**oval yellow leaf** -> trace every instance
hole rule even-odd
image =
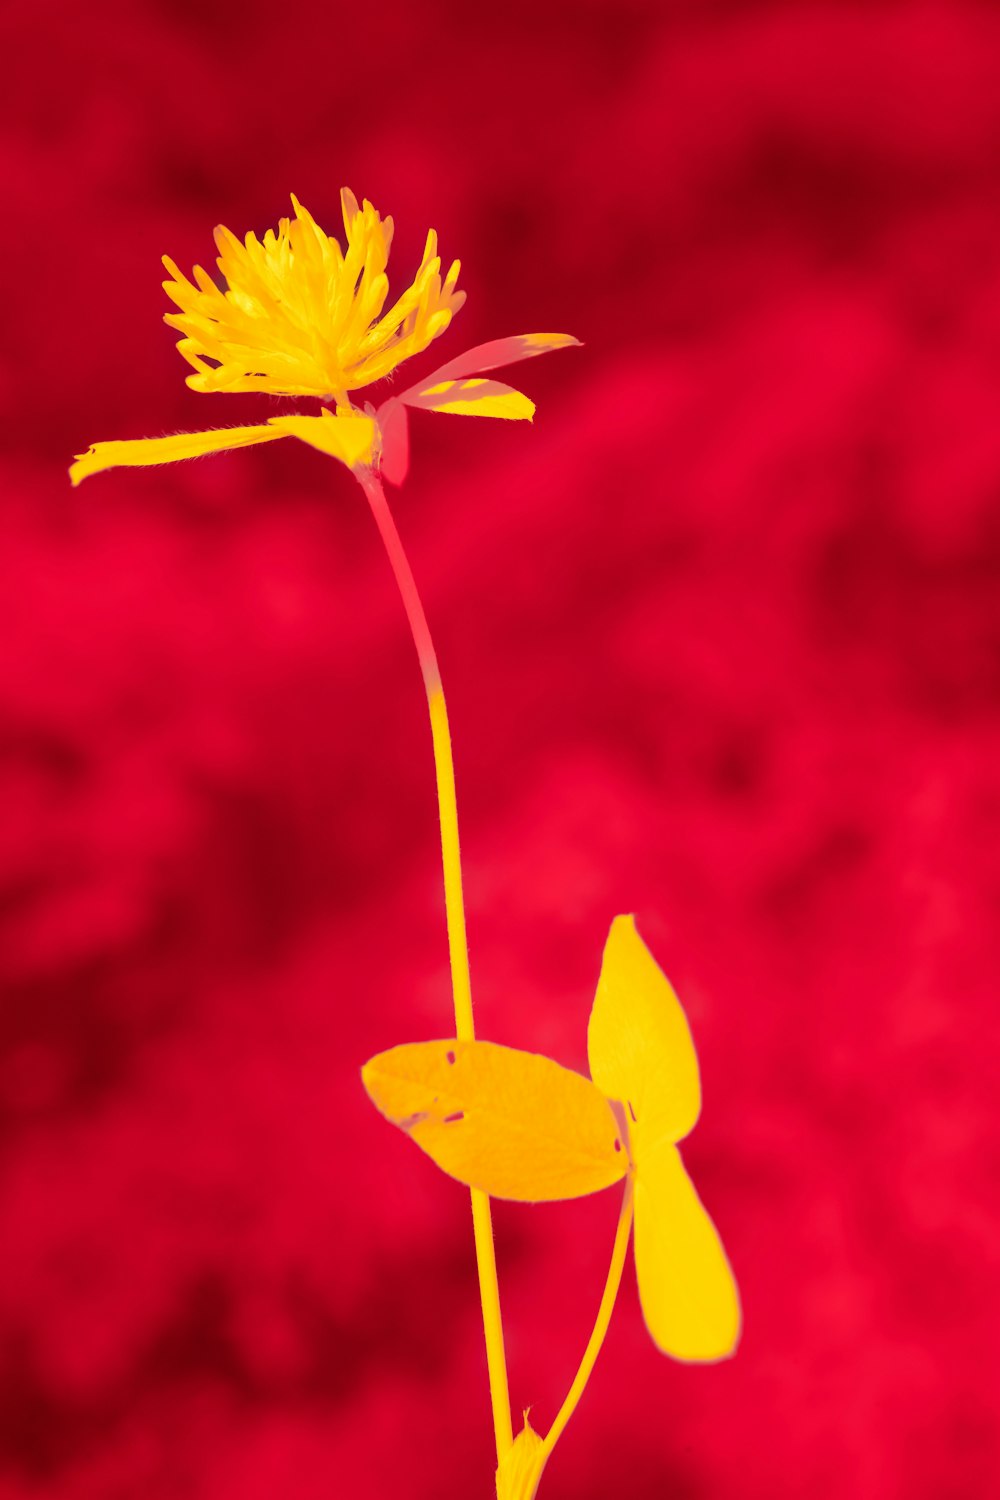
[[[532,420],[535,409],[534,404],[522,393],[500,382],[479,378],[441,381],[404,395],[401,399],[411,406],[440,412],[517,420],[521,419]]]
[[[740,1338],[741,1316],[737,1286],[715,1226],[700,1200],[675,1146],[663,1140],[647,1152],[635,1172],[635,1258],[640,1301],[649,1332],[660,1350],[676,1359],[689,1362],[714,1362],[732,1355]]]
[[[609,1186],[624,1177],[629,1162],[616,1120],[606,1099],[589,1080],[545,1057],[487,1042],[447,1040],[398,1046],[376,1056],[362,1070],[362,1080],[374,1104],[389,1120],[403,1130],[449,1175],[494,1197],[526,1202],[551,1201],[583,1196]]]
[[[622,1102],[627,1114],[634,1160],[639,1167],[643,1151],[665,1138],[674,1143],[689,1133],[698,1118],[701,1098],[698,1064],[688,1022],[675,992],[638,934],[632,916],[619,916],[613,921],[604,952],[600,976],[588,1026],[588,1055],[593,1081],[608,1098]]]

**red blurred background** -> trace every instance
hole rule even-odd
[[[39,3],[3,14],[5,249],[0,675],[0,1492],[5,1500],[229,1500],[485,1497],[492,1493],[491,1433],[466,1197],[374,1115],[357,1080],[362,1060],[394,1042],[447,1033],[450,1013],[429,735],[412,645],[362,494],[340,467],[294,442],[68,487],[66,464],[92,441],[262,420],[269,398],[195,396],[162,315],[160,253],[210,264],[212,225],[264,231],[294,191],[331,231],[343,182],[396,218],[395,285],[408,282],[430,223],[462,262],[468,305],[413,375],[487,337],[560,328],[587,343],[514,372],[539,405],[534,428],[416,414],[412,474],[395,505],[438,641],[455,735],[480,1033],[585,1067],[585,1023],[609,919],[629,909],[687,1003],[701,1054],[706,1107],[686,1156],[738,1270],[747,1325],[738,1358],[712,1370],[670,1365],[646,1338],[630,1271],[594,1381],[542,1484],[550,1500],[985,1496],[1000,1489],[994,1371],[998,1316],[995,932],[1000,885],[1000,526],[1000,13],[990,3],[742,4],[685,0],[511,0],[493,14],[455,3]],[[577,1205],[496,1209],[513,1397],[544,1431],[570,1383],[602,1286],[617,1207],[610,1193]]]

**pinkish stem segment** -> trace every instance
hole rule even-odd
[[[436,654],[416,584],[378,475],[369,469],[355,471],[369,503],[396,578],[416,648],[427,695],[432,734],[440,818],[445,901],[457,1038],[464,1040],[475,1039],[464,907],[453,758],[446,706]],[[473,1187],[470,1195],[498,1466],[513,1444],[513,1434],[489,1195]]]

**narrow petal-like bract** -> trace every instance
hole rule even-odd
[[[524,1202],[552,1201],[582,1196],[605,1188],[624,1177],[629,1162],[611,1106],[589,1080],[542,1056],[485,1042],[463,1042],[448,1040],[399,1046],[376,1056],[362,1070],[362,1080],[373,1102],[390,1121],[403,1129],[449,1175],[492,1196]]]
[[[692,1362],[713,1362],[733,1353],[738,1343],[741,1319],[737,1287],[720,1239],[690,1180],[675,1146],[665,1139],[644,1152],[635,1172],[635,1261],[641,1305],[650,1334],[661,1351],[677,1359]]]
[[[152,466],[270,441],[288,435],[269,424],[179,434],[156,438],[99,442],[92,445],[86,453],[77,456],[69,471],[71,481],[74,487],[87,477],[113,467]]]
[[[638,934],[632,916],[620,916],[614,919],[605,948],[600,976],[588,1026],[588,1056],[592,1077],[604,1095],[625,1105],[635,1160],[639,1163],[643,1149],[665,1138],[675,1143],[688,1134],[698,1118],[701,1097],[698,1064],[686,1016],[673,989]]]

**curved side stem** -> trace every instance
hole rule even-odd
[[[627,1177],[607,1279],[591,1335],[572,1385],[542,1445],[544,1456],[542,1463],[547,1461],[575,1410],[585,1389],[604,1341],[619,1289],[630,1235],[633,1213],[633,1181],[631,1171]]]
[[[462,882],[454,768],[447,710],[435,650],[416,584],[379,478],[369,469],[358,475],[384,544],[401,595],[418,656],[427,697],[431,725],[441,831],[445,902],[457,1039],[473,1040],[474,1028]],[[489,1195],[471,1188],[472,1217],[498,1464],[512,1444],[513,1436]]]

